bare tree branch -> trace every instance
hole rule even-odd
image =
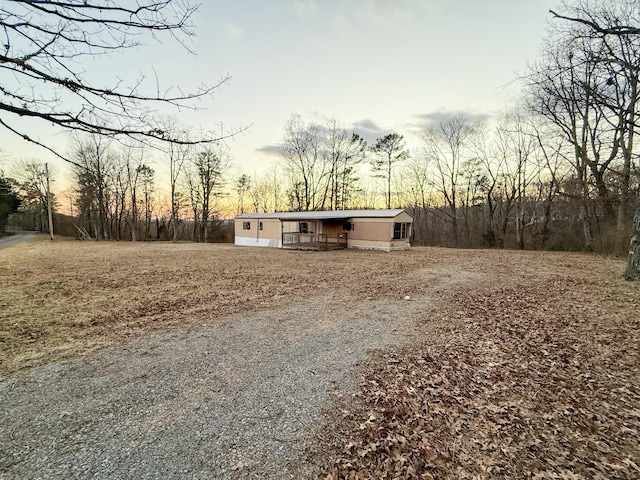
[[[609,27],[603,27],[595,21],[585,18],[571,17],[559,14],[552,10],[549,10],[553,17],[559,19],[577,23],[590,27],[594,31],[606,35],[633,35],[640,34],[640,28],[629,25],[613,25]]]
[[[142,90],[146,84],[143,76],[128,87],[119,79],[112,85],[97,85],[87,79],[78,62],[82,58],[103,55],[140,45],[144,34],[169,33],[189,50],[183,38],[193,36],[191,19],[198,5],[191,5],[188,0],[142,0],[135,2],[120,0],[14,0],[0,3],[0,30],[4,33],[0,51],[0,125],[24,139],[53,151],[30,134],[26,134],[11,126],[10,118],[21,117],[34,118],[67,130],[115,137],[125,137],[144,142],[186,143],[183,139],[175,138],[161,128],[157,116],[157,106],[168,105],[181,109],[198,109],[197,101],[209,97],[230,79],[226,75],[213,85],[202,85],[192,92],[184,92],[178,85],[162,91],[156,79],[153,94]],[[221,137],[189,139],[188,144],[206,143],[222,139]],[[73,163],[63,155],[54,152],[57,156]]]

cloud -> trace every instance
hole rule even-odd
[[[317,8],[316,3],[312,0],[294,0],[294,9],[298,17],[302,17],[315,14]]]
[[[349,126],[345,126],[348,132],[353,132],[358,134],[366,141],[368,145],[373,145],[377,139],[395,131],[387,129],[381,127],[374,121],[370,119],[363,119],[353,123]],[[255,151],[268,156],[276,157],[280,157],[283,148],[283,144],[267,144],[256,148]],[[317,112],[313,112],[312,117],[316,117],[310,122],[305,122],[306,125],[315,124],[319,125],[323,127],[328,119],[328,117],[322,116]]]
[[[480,123],[490,118],[491,115],[484,113],[478,113],[463,111],[447,111],[439,110],[439,111],[422,114],[416,114],[412,116],[417,119],[417,121],[408,125],[413,129],[423,130],[434,127],[455,117],[460,116],[464,117],[472,123]]]
[[[260,147],[255,149],[255,151],[271,156],[280,156],[282,149],[282,145],[278,144],[274,144],[270,145],[264,145]]]
[[[376,139],[384,136],[392,132],[391,130],[385,129],[381,127],[374,121],[370,119],[363,119],[352,124],[351,129],[356,133],[366,140],[368,144],[375,144]]]

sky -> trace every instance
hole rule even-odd
[[[308,122],[324,123],[331,118],[373,143],[376,138],[392,131],[404,134],[411,147],[420,131],[455,113],[464,113],[473,118],[492,118],[518,100],[520,90],[515,77],[537,58],[550,20],[549,10],[558,6],[555,0],[203,0],[193,19],[196,36],[186,41],[194,56],[169,37],[148,38],[141,47],[80,65],[94,81],[111,87],[116,78],[131,82],[143,74],[152,94],[155,87],[155,74],[163,88],[178,85],[187,92],[202,84],[211,85],[228,75],[230,80],[216,91],[214,98],[199,102],[199,111],[172,111],[180,123],[197,129],[224,131],[246,129],[228,141],[236,173],[256,174],[270,167],[275,161],[285,122],[295,113]],[[60,177],[69,172],[64,163],[43,150],[0,130],[1,168],[14,159],[40,159],[57,164]],[[21,122],[29,132],[63,152],[68,152],[68,136],[57,133],[41,121]],[[156,168],[162,170],[160,159]]]

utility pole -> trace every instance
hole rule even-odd
[[[46,187],[47,203],[48,215],[48,219],[50,238],[53,242],[54,238],[53,221],[52,207],[50,185],[48,163],[45,163],[45,171]]]

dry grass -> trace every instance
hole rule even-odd
[[[296,252],[217,245],[154,243],[94,243],[40,238],[0,251],[0,374],[7,375],[21,369],[79,354],[153,330],[195,326],[236,313],[262,309],[340,291],[341,298],[374,299],[413,297],[432,297],[433,310],[424,312],[425,340],[400,352],[388,352],[363,370],[361,393],[336,405],[334,430],[324,433],[334,453],[326,471],[331,478],[507,478],[574,478],[636,478],[640,476],[638,445],[640,441],[640,324],[640,285],[622,281],[623,261],[581,254],[415,248],[405,252]]]
[[[0,251],[0,374],[7,374],[23,368],[42,364],[136,335],[146,330],[163,329],[209,321],[231,314],[302,299],[306,296],[341,288],[371,297],[395,294],[405,286],[394,282],[407,272],[409,259],[370,252],[286,252],[277,250],[241,248],[228,245],[153,243],[96,243],[61,239],[53,243],[42,237]]]

